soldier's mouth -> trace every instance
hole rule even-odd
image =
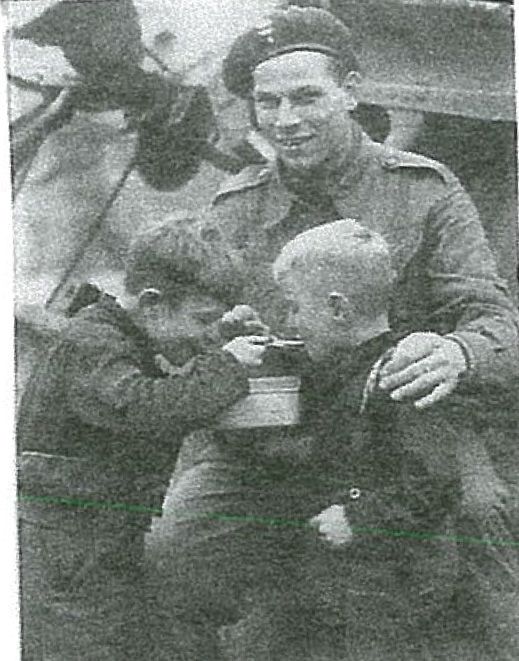
[[[300,136],[288,138],[278,140],[278,144],[283,148],[288,150],[300,148],[302,146],[306,144],[314,137],[310,135],[303,135],[305,136]]]

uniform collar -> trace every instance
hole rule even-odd
[[[345,192],[355,187],[360,181],[371,152],[369,148],[372,142],[363,132],[357,123],[352,122],[352,147],[340,162],[334,168],[322,166],[315,172],[301,173],[288,173],[279,162],[274,162],[271,166],[271,184],[268,191],[268,197],[265,201],[267,208],[265,215],[266,220],[263,225],[264,229],[269,230],[282,222],[288,214],[293,203],[304,198],[312,200],[313,191],[317,189],[319,198],[328,197],[333,202],[343,196]]]

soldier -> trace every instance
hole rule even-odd
[[[222,347],[209,343],[207,324],[218,319],[227,307],[215,295],[229,295],[235,264],[228,254],[203,251],[190,233],[166,223],[137,237],[130,251],[126,272],[126,298],[124,308],[114,297],[103,294],[72,303],[70,323],[61,330],[46,359],[36,366],[22,398],[18,422],[22,617],[24,658],[30,661],[49,658],[66,661],[76,658],[104,661],[156,658],[150,634],[143,566],[145,533],[150,527],[152,514],[159,514],[183,434],[202,426],[249,390],[245,365],[257,365],[265,348],[238,337]],[[216,283],[213,276],[216,263],[221,278]]]
[[[223,65],[223,79],[229,91],[248,102],[253,123],[275,156],[266,164],[250,166],[224,184],[199,230],[217,249],[218,241],[229,241],[242,257],[245,273],[241,299],[252,305],[274,332],[286,331],[285,305],[270,268],[281,248],[298,234],[314,226],[342,218],[354,218],[364,226],[379,233],[388,244],[397,277],[388,321],[396,335],[404,338],[384,366],[379,385],[392,399],[422,408],[437,405],[458,389],[507,387],[516,376],[519,359],[518,316],[500,278],[475,208],[455,176],[445,166],[418,155],[402,152],[370,141],[350,115],[356,107],[360,68],[351,46],[350,30],[330,14],[321,9],[293,7],[274,13],[261,25],[237,39]],[[190,507],[206,512],[249,513],[235,501],[240,492],[222,457],[232,446],[215,437],[214,444],[206,444],[197,466],[180,479],[171,499],[174,504],[189,501]],[[184,558],[183,570],[211,570],[201,558],[212,557],[215,571],[219,561],[246,542],[246,535],[236,519],[210,520],[196,526],[204,530],[198,547],[193,522],[171,527],[171,539],[177,539],[175,554]],[[212,587],[221,588],[217,621],[224,623],[232,611],[247,606],[224,589],[225,579],[237,578],[243,567],[233,564]],[[262,467],[261,444],[249,442],[234,448],[231,462]],[[298,450],[291,459],[288,443],[278,472],[295,470]],[[246,569],[259,569],[252,554]],[[272,477],[273,463],[263,456]],[[233,532],[237,547],[231,547],[229,534]],[[199,611],[193,615],[200,624],[204,618]],[[167,549],[162,560],[168,571]],[[264,514],[276,518],[276,508]],[[270,578],[267,566],[261,578]],[[206,615],[211,602],[205,601]]]
[[[449,394],[459,382],[505,383],[518,360],[517,315],[498,273],[474,206],[454,175],[439,163],[418,155],[402,152],[371,141],[349,115],[356,106],[360,67],[351,49],[352,38],[346,26],[324,10],[294,7],[273,14],[264,24],[237,39],[224,63],[223,75],[227,88],[248,103],[258,131],[274,150],[277,158],[268,165],[253,165],[224,183],[212,206],[213,223],[239,249],[249,267],[244,298],[276,329],[283,323],[269,266],[283,245],[301,231],[330,220],[350,217],[379,232],[389,244],[397,273],[398,283],[390,317],[395,332],[430,332],[416,340],[413,352],[398,352],[388,365],[386,386],[395,396],[430,404]]]

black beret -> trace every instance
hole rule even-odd
[[[275,11],[261,24],[241,36],[235,41],[223,63],[223,80],[226,87],[232,94],[245,99],[249,96],[253,86],[252,72],[259,64],[277,56],[295,51],[304,50],[320,52],[337,59],[346,72],[359,70],[358,62],[351,48],[352,36],[347,26],[330,13],[321,9],[307,7],[303,8],[291,6],[287,9]]]

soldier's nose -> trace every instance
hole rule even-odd
[[[292,105],[288,99],[282,99],[282,100],[279,106],[276,121],[276,126],[283,129],[296,127],[300,123],[300,119],[298,113],[294,109]]]

